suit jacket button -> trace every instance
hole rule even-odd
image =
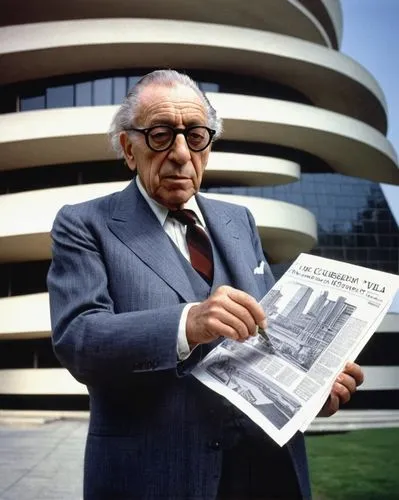
[[[209,443],[210,448],[217,451],[221,449],[221,442],[217,440],[214,440]]]

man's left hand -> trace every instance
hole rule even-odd
[[[334,383],[329,397],[320,412],[318,416],[323,416],[327,417],[336,413],[342,404],[348,403],[352,396],[356,391],[357,387],[363,383],[364,379],[364,375],[362,370],[358,364],[354,363],[348,362],[342,372],[338,376]]]

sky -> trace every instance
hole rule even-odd
[[[341,51],[363,65],[377,80],[386,97],[388,112],[388,136],[399,157],[399,58],[398,54],[399,36],[399,0],[341,0],[343,15],[343,35]],[[399,186],[381,185],[393,213],[399,224]],[[399,313],[399,293],[398,293],[391,310]]]
[[[388,137],[399,155],[399,87],[398,83],[399,77],[398,51],[399,33],[399,0],[341,0],[344,21],[343,40],[341,51],[355,59],[371,72],[381,86],[387,101],[389,126]],[[399,222],[399,187],[383,186],[384,192],[387,196],[397,220]]]

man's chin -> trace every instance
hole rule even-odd
[[[157,201],[166,207],[171,210],[175,210],[183,208],[183,207],[196,192],[194,190],[190,190],[190,192],[177,190],[172,190],[174,191],[170,191],[159,199]]]

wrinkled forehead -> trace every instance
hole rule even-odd
[[[148,86],[140,91],[139,98],[135,121],[139,126],[146,127],[161,123],[176,126],[181,125],[188,126],[194,124],[198,124],[207,125],[207,109],[201,97],[191,88],[187,86],[179,84],[171,87],[158,85],[153,84]]]

